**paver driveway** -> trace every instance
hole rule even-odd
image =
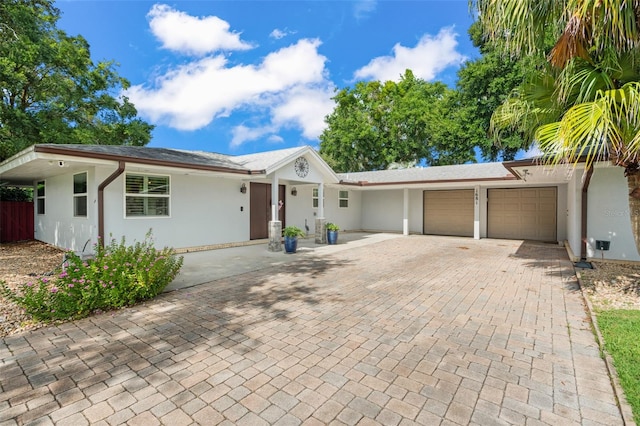
[[[0,343],[0,423],[73,424],[273,424],[528,424],[623,424],[614,395],[587,318],[570,262],[559,246],[506,241],[416,236],[394,239],[326,256],[304,255],[292,266],[265,269],[166,294],[146,305],[10,337]]]

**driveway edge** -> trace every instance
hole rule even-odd
[[[591,325],[606,366],[620,413],[626,426],[637,426],[633,418],[633,413],[631,407],[627,401],[611,356],[606,350],[604,344],[604,339],[600,331],[594,311],[593,307],[585,291],[580,272],[574,268],[577,280],[580,287],[581,293],[589,314]]]

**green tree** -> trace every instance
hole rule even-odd
[[[324,119],[328,126],[320,137],[320,153],[337,172],[350,172],[386,169],[394,163],[413,164],[423,162],[428,165],[439,165],[469,162],[475,159],[473,147],[460,143],[449,136],[459,130],[447,120],[452,120],[452,114],[443,106],[450,101],[451,91],[442,83],[430,83],[414,77],[411,71],[407,70],[398,83],[391,81],[384,82],[374,81],[356,83],[355,87],[342,89],[335,95],[336,109]]]
[[[505,129],[501,132],[494,135],[490,134],[491,117],[495,109],[499,107],[517,87],[525,81],[530,70],[535,67],[533,59],[529,57],[519,59],[504,56],[497,42],[492,42],[483,36],[481,24],[477,21],[470,26],[468,33],[475,47],[479,49],[481,56],[474,60],[466,62],[458,72],[458,79],[456,87],[459,99],[459,105],[462,121],[457,121],[462,127],[461,136],[468,144],[472,144],[480,148],[483,158],[491,161],[502,160],[512,160],[521,149],[529,149],[531,141],[525,139],[518,129]]]
[[[519,127],[537,141],[551,163],[564,162],[575,162],[586,156],[588,165],[595,159],[613,155],[616,162],[632,172],[640,158],[640,117],[636,114],[638,91],[637,76],[640,41],[640,1],[617,0],[606,2],[598,0],[475,0],[484,32],[491,40],[500,40],[506,54],[544,57],[548,58],[548,66],[541,69],[534,82],[522,86],[520,91],[508,101],[495,120],[498,128],[521,119],[526,124]],[[545,35],[550,31],[555,34],[553,49],[547,52]]]
[[[63,143],[133,145],[141,146],[149,142],[153,127],[137,117],[137,111],[126,97],[120,97],[118,93],[129,86],[129,82],[116,74],[114,62],[99,62],[95,65],[90,57],[89,43],[81,36],[72,37],[56,27],[60,14],[50,0],[3,0],[0,4],[0,86],[2,90],[2,101],[0,105],[0,162],[34,143]]]

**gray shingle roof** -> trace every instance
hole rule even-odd
[[[206,153],[190,151],[162,148],[130,146],[108,145],[61,144],[38,144],[35,149],[41,148],[63,151],[69,151],[69,155],[76,155],[79,153],[84,153],[90,156],[100,156],[123,157],[134,159],[151,160],[179,164],[221,168],[239,170],[250,170],[233,161],[233,157],[220,154]]]
[[[368,172],[346,173],[338,174],[339,178],[346,183],[358,183],[381,184],[416,182],[449,181],[492,180],[510,179],[515,177],[500,163],[477,163],[475,164],[452,165],[446,166],[436,166],[421,168],[415,168],[395,170],[385,170]]]
[[[35,145],[44,149],[62,151],[71,155],[80,155],[85,154],[89,157],[105,157],[152,161],[188,167],[193,166],[226,169],[230,171],[236,170],[242,172],[263,171],[299,153],[303,153],[308,147],[297,147],[237,156],[201,151],[192,151],[164,148],[123,146],[115,145],[50,144],[49,144]],[[516,178],[500,163],[478,163],[471,164],[390,170],[337,174],[338,178],[345,183],[361,184],[366,185],[404,183],[468,181],[479,180],[499,180]]]

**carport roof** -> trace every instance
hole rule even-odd
[[[347,173],[338,174],[342,184],[349,184],[361,186],[378,185],[391,185],[401,183],[454,182],[505,180],[514,180],[518,179],[501,163],[496,162],[492,163],[480,163],[457,165],[423,167],[394,170],[384,170],[367,172]]]

